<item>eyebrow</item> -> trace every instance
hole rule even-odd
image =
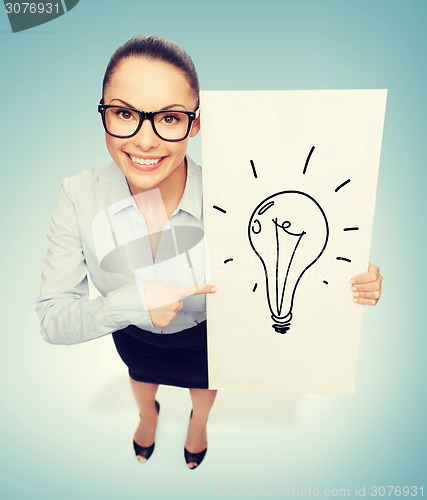
[[[161,110],[167,110],[172,109],[178,106],[183,108],[186,109],[184,105],[176,103],[174,104],[168,105],[161,108]],[[120,99],[115,98],[110,101],[111,104],[111,101],[118,101],[122,103],[126,106],[133,109],[138,109],[131,104],[121,99]]]

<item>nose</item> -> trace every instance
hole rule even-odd
[[[142,124],[140,129],[137,134],[133,138],[133,143],[141,149],[147,151],[154,148],[158,146],[159,140],[158,136],[154,132],[152,125],[149,119],[145,119]]]

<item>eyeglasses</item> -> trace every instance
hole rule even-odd
[[[186,139],[190,131],[193,122],[198,116],[199,112],[198,108],[195,112],[176,110],[163,110],[151,112],[140,111],[129,107],[112,105],[106,105],[101,102],[98,106],[98,112],[101,114],[104,128],[109,135],[119,138],[130,138],[137,134],[141,127],[144,120],[146,119],[150,120],[154,132],[160,139],[171,142],[177,142]]]

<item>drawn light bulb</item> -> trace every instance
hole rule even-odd
[[[267,300],[275,331],[284,334],[291,328],[292,312],[296,290],[304,273],[319,259],[326,247],[329,235],[329,228],[327,219],[323,210],[314,198],[300,191],[282,191],[268,197],[257,206],[251,215],[248,226],[248,237],[253,250],[260,260],[264,268]]]

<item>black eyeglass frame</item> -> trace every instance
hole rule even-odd
[[[150,120],[154,133],[161,139],[168,142],[179,142],[186,139],[190,133],[191,127],[194,121],[198,116],[199,107],[193,112],[189,111],[168,109],[150,112],[141,111],[127,106],[111,105],[104,105],[102,99],[98,107],[98,111],[101,115],[105,132],[111,136],[118,138],[130,138],[136,135],[141,128],[143,123],[146,119]],[[188,125],[186,133],[182,138],[176,139],[166,139],[159,134],[154,123],[154,118],[158,113],[177,112],[185,114],[188,116]],[[111,133],[108,129],[106,124],[105,113],[108,108],[117,108],[138,113],[139,117],[139,123],[134,133],[127,135],[118,135]]]

